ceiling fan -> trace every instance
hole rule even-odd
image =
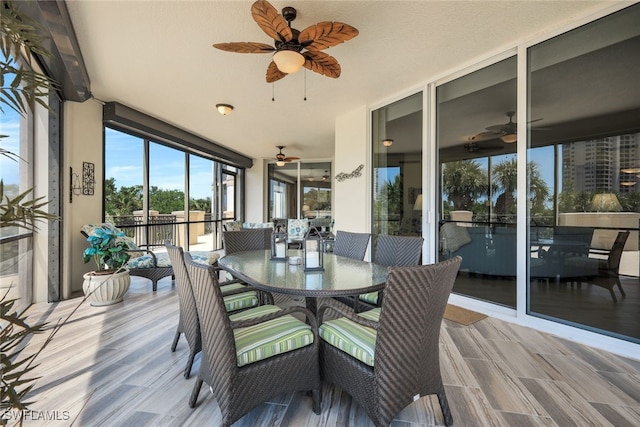
[[[275,156],[277,166],[283,166],[287,163],[298,160],[301,158],[297,157],[291,157],[285,156],[283,152],[282,154],[282,149],[287,148],[283,146],[275,146],[279,149],[279,153]]]
[[[470,138],[470,141],[481,141],[495,139],[500,139],[505,143],[513,143],[517,141],[517,124],[513,120],[516,111],[507,111],[506,114],[509,119],[507,123],[494,125],[484,128],[487,130],[477,134]],[[529,121],[529,124],[542,120],[542,118]],[[545,129],[539,128],[535,130],[543,130]]]
[[[320,22],[300,31],[291,27],[291,22],[297,17],[297,10],[292,7],[286,7],[282,9],[282,16],[267,0],[258,0],[251,7],[252,17],[263,31],[275,41],[274,46],[258,42],[239,42],[219,43],[213,44],[215,48],[230,52],[241,53],[269,53],[274,52],[273,59],[267,68],[266,81],[270,83],[279,80],[289,74],[297,72],[303,66],[310,70],[329,77],[336,78],[340,76],[341,68],[337,59],[321,51],[351,39],[358,35],[357,29],[345,23],[326,21]]]

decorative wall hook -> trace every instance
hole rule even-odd
[[[73,168],[71,167],[69,168],[70,172],[70,176],[69,174],[70,182],[70,186],[69,203],[72,203],[74,195],[78,196],[83,193],[82,192],[82,188],[80,184],[79,174],[73,172]]]
[[[94,195],[95,181],[95,163],[83,162],[82,179],[82,183],[80,180],[80,176],[76,173],[74,173],[72,167],[69,168],[70,172],[69,178],[70,186],[69,203],[73,203],[73,196],[86,195]]]

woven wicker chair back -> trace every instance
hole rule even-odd
[[[370,237],[370,233],[357,233],[338,230],[335,236],[335,240],[333,252],[336,255],[359,260],[363,260],[365,256],[367,248],[369,244]]]
[[[401,236],[379,235],[376,240],[376,244],[374,256],[374,263],[387,266],[411,266],[418,265],[421,257],[423,241],[423,237],[409,236]]]
[[[202,346],[201,366],[198,376],[211,386],[222,410],[229,404],[226,397],[229,393],[224,393],[224,389],[228,388],[235,371],[236,363],[235,342],[221,291],[214,273],[206,266],[194,262],[188,253],[184,253],[184,257],[187,270],[191,281],[200,323]]]
[[[223,241],[226,255],[238,252],[269,249],[271,236],[273,230],[269,228],[261,228],[257,229],[246,229],[239,231],[223,231]]]
[[[608,269],[617,275],[619,272],[619,268],[622,254],[627,240],[630,233],[628,230],[623,232],[619,232],[610,251],[608,258]]]
[[[192,357],[200,351],[202,347],[200,333],[200,325],[197,313],[195,300],[190,279],[187,272],[184,260],[183,248],[168,244],[166,246],[171,262],[175,276],[175,282],[178,290],[179,302],[179,321],[178,332],[184,334],[190,349],[190,356]],[[189,365],[189,372],[191,366]]]

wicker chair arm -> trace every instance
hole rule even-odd
[[[326,311],[331,310],[342,316],[347,318],[365,327],[369,327],[376,330],[378,329],[378,322],[373,321],[366,319],[359,315],[352,309],[345,306],[333,300],[326,300],[318,309],[317,315],[319,324],[322,324],[324,321],[324,316]]]
[[[317,332],[317,322],[315,317],[309,309],[298,306],[282,309],[277,312],[271,313],[255,318],[238,321],[231,321],[231,326],[233,329],[251,326],[284,316],[298,312],[304,314],[315,335]]]

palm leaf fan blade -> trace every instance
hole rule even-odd
[[[322,50],[339,44],[352,39],[359,34],[358,30],[352,26],[341,22],[336,22],[324,21],[311,26],[301,31],[298,40],[302,46],[309,50]]]
[[[336,78],[340,76],[341,68],[339,64],[335,58],[321,51],[309,51],[302,53],[305,57],[305,62],[303,66],[308,69],[331,78]]]
[[[212,46],[216,48],[224,51],[236,53],[269,53],[275,50],[272,46],[263,43],[255,42],[230,42],[228,43],[217,43]]]
[[[269,2],[262,0],[257,0],[252,6],[251,11],[253,19],[264,32],[270,37],[275,40],[278,40],[283,42],[292,40],[293,36],[291,29],[285,20]]]
[[[272,83],[281,79],[287,75],[287,74],[280,71],[274,61],[273,62],[272,60],[267,69],[266,75],[266,79],[267,83]]]

